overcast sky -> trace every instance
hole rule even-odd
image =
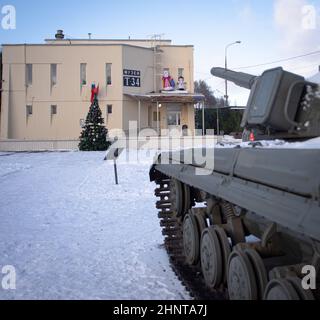
[[[223,94],[224,88],[223,81],[210,75],[210,69],[214,66],[224,66],[224,49],[226,45],[240,39],[242,44],[231,47],[228,52],[229,68],[235,68],[254,65],[301,55],[320,50],[320,0],[226,0],[222,1],[206,0],[186,0],[164,1],[140,0],[101,0],[87,1],[71,0],[65,1],[0,0],[0,6],[14,5],[16,9],[16,30],[4,30],[0,28],[0,43],[42,43],[45,38],[53,38],[57,29],[63,29],[68,38],[86,38],[90,31],[95,38],[146,38],[153,34],[164,34],[164,38],[173,40],[173,44],[191,44],[195,46],[195,79],[205,79],[219,95]],[[320,64],[320,53],[301,58],[242,70],[254,74],[260,74],[263,70],[281,65],[286,69],[307,76],[315,74]],[[230,86],[230,100],[240,105],[245,104],[247,91]],[[314,11],[309,9],[308,5],[313,5]]]

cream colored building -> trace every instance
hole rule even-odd
[[[91,87],[92,83],[100,86],[99,103],[108,130],[118,129],[127,132],[129,128],[129,121],[136,121],[138,129],[152,128],[159,132],[163,129],[181,129],[185,125],[192,131],[195,125],[194,112],[194,104],[204,97],[194,95],[194,77],[193,46],[175,46],[168,40],[74,40],[63,39],[59,33],[55,40],[46,40],[44,44],[29,44],[3,45],[3,61],[1,104],[1,139],[39,140],[59,140],[78,139],[90,105]],[[185,91],[162,92],[162,74],[167,68],[176,83],[179,76],[183,75],[185,83]]]

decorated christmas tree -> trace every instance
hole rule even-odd
[[[99,91],[99,87],[96,88],[94,84],[92,86],[91,105],[88,114],[86,118],[85,125],[82,132],[80,137],[79,150],[84,151],[104,151],[108,149],[111,143],[107,141],[107,135],[108,131],[104,124],[104,120],[102,117],[101,109],[100,109],[97,96]]]

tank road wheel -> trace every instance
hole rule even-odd
[[[264,296],[264,300],[299,300],[299,296],[294,287],[287,279],[281,278],[279,279],[274,279],[270,281],[266,288]]]
[[[231,246],[226,233],[224,229],[222,227],[218,226],[214,226],[214,228],[218,237],[220,245],[222,255],[223,271],[224,274],[223,279],[223,283],[226,284],[227,282],[227,272],[228,260],[231,253]]]
[[[311,290],[306,290],[302,288],[302,286],[301,279],[297,277],[291,277],[286,279],[292,284],[299,296],[300,300],[315,300],[314,296]]]
[[[202,233],[207,227],[207,224],[206,219],[204,215],[201,211],[199,211],[196,209],[192,209],[191,211],[194,215],[196,219],[198,226],[198,227],[200,238]],[[199,243],[200,241],[202,239],[199,239]]]
[[[270,281],[265,291],[264,299],[267,300],[314,300],[313,293],[309,290],[305,290],[302,288],[301,281],[298,277],[290,277],[286,278],[275,279]]]
[[[262,259],[258,253],[255,250],[251,249],[245,249],[245,252],[249,259],[253,267],[257,285],[258,292],[258,296],[259,300],[262,300],[264,296],[265,289],[267,285],[268,281],[267,272]]]
[[[219,240],[216,231],[213,226],[211,226],[203,231],[201,239],[201,250],[200,248],[201,256],[201,267],[202,271],[205,281],[206,285],[210,288],[214,288],[218,287],[221,283],[223,279],[223,270],[222,255]]]
[[[257,291],[258,293],[253,267],[247,255],[241,250],[237,249],[232,252],[229,258],[228,265],[228,289],[230,300],[257,300],[258,296]]]
[[[191,212],[185,216],[183,224],[183,242],[184,252],[187,263],[191,265],[195,265],[199,262],[199,258],[200,236],[196,219],[194,215]]]
[[[183,191],[183,186],[181,182],[175,179],[171,179],[170,185],[171,203],[171,210],[175,212],[178,217],[180,217],[184,212],[183,213],[184,208]]]

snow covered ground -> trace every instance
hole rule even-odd
[[[132,152],[129,156],[126,151],[121,154],[118,169],[120,186],[116,186],[114,182],[113,161],[103,161],[105,152],[81,152],[0,153],[0,270],[7,265],[14,265],[17,275],[16,290],[8,291],[2,289],[0,284],[0,299],[191,299],[172,271],[166,253],[162,245],[163,241],[155,207],[154,184],[150,183],[148,173],[156,151],[145,150],[138,153]],[[320,148],[320,137],[306,142],[289,144],[282,141],[263,141],[259,147],[268,148]],[[221,147],[235,147],[239,145],[245,148],[253,146],[230,137],[220,139]]]
[[[163,241],[155,207],[154,189],[155,185],[149,182],[148,172],[153,153],[140,164],[119,164],[119,186],[114,185],[113,163],[104,161],[104,153],[98,152],[89,153],[79,152],[59,152],[55,153],[0,153],[0,269],[6,265],[14,265],[17,275],[16,290],[6,291],[0,288],[0,299],[191,299],[171,270],[166,253],[162,245]]]

